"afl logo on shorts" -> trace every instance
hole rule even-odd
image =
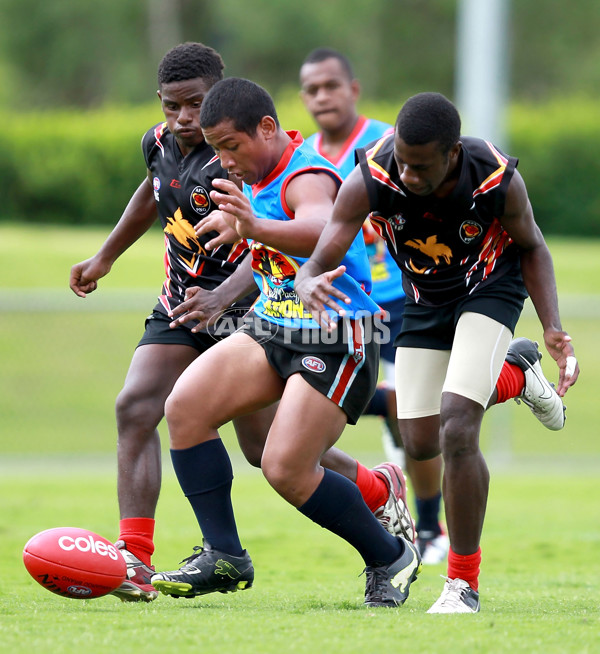
[[[469,220],[465,220],[461,225],[459,231],[461,240],[466,244],[470,243],[474,240],[479,237],[482,232],[482,228],[477,222]]]
[[[312,372],[319,373],[323,373],[326,369],[326,365],[320,358],[313,356],[307,356],[302,359],[302,365],[308,370]]]
[[[198,214],[202,216],[206,215],[209,211],[210,207],[210,201],[207,190],[201,186],[196,186],[193,190],[190,197],[191,208]]]

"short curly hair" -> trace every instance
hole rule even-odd
[[[200,123],[202,128],[211,128],[224,121],[228,120],[232,121],[236,131],[245,133],[252,137],[256,134],[257,128],[263,117],[268,116],[272,117],[278,127],[280,126],[273,100],[269,94],[264,88],[249,80],[241,78],[226,78],[213,86],[203,100],[200,116]]]
[[[445,155],[460,139],[461,121],[459,114],[453,103],[441,94],[428,92],[418,94],[408,99],[398,114],[395,127],[397,135],[408,145],[422,145],[437,141]]]
[[[176,46],[165,54],[158,67],[158,81],[159,87],[168,83],[198,78],[203,78],[211,85],[222,79],[224,66],[223,60],[217,51],[210,47],[198,42],[187,42]]]

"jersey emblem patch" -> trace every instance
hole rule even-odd
[[[153,179],[153,185],[154,197],[157,203],[158,202],[160,201],[159,196],[159,191],[161,187],[161,183],[160,178],[155,176]]]
[[[467,244],[470,243],[478,237],[482,232],[482,227],[477,222],[470,220],[465,220],[461,225],[459,230],[459,234],[462,241]]]
[[[391,224],[393,225],[396,230],[402,230],[406,222],[405,218],[400,214],[395,214],[388,219]]]
[[[305,356],[301,362],[304,367],[308,370],[312,372],[319,373],[323,373],[326,369],[326,364],[320,358],[313,356]]]
[[[205,216],[209,212],[210,206],[210,199],[207,190],[201,186],[196,186],[191,193],[190,198],[190,203],[193,210],[201,216]]]

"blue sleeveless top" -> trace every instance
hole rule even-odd
[[[251,244],[252,266],[254,277],[261,293],[253,308],[256,314],[269,322],[292,328],[321,328],[306,310],[294,289],[294,281],[297,270],[308,258],[292,256],[255,241]],[[244,184],[244,192],[251,204],[254,215],[261,219],[293,221],[294,215],[284,199],[287,186],[293,178],[300,174],[328,173],[341,185],[340,175],[334,166],[303,141],[299,131],[289,131],[291,141],[278,164],[265,179],[251,186]],[[347,270],[333,285],[352,299],[350,305],[343,305],[347,316],[355,318],[380,313],[379,306],[368,296],[371,286],[369,264],[363,237],[359,233],[342,261]],[[328,310],[333,319],[339,317],[334,311]]]

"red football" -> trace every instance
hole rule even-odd
[[[127,567],[124,558],[111,542],[95,533],[82,528],[63,527],[49,529],[36,534],[26,543],[23,553],[24,564],[31,576],[46,589],[61,596],[78,599],[89,599],[103,596],[115,590],[126,578]]]

